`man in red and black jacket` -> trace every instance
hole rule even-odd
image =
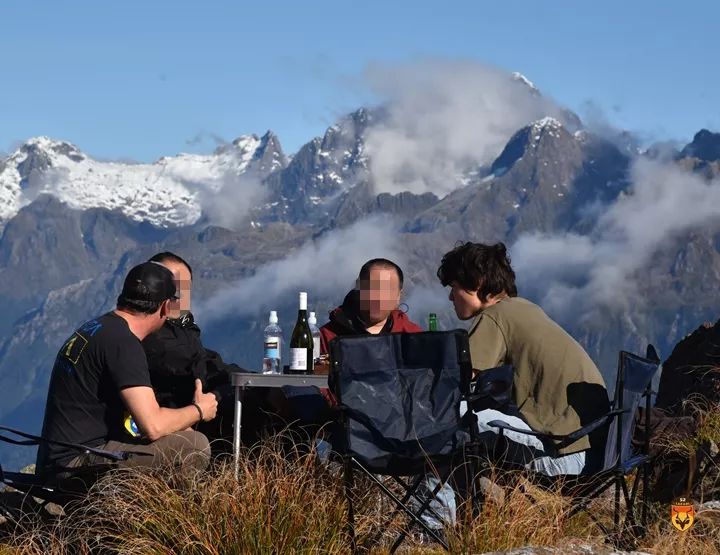
[[[346,294],[343,304],[330,312],[329,321],[320,328],[321,338],[321,354],[327,354],[330,341],[336,337],[399,332],[414,333],[422,331],[422,328],[410,320],[404,312],[399,309],[404,277],[401,268],[392,261],[380,257],[368,261],[362,266],[357,279],[357,287]],[[321,397],[315,387],[286,387],[282,389],[288,402],[280,404],[283,413],[288,410],[287,416],[302,422],[320,424],[332,418],[331,407],[337,405],[336,401],[327,388],[320,389]]]
[[[328,353],[328,343],[334,338],[340,336],[401,332],[412,333],[423,331],[420,327],[409,319],[405,313],[398,309],[403,285],[403,272],[398,265],[388,259],[378,258],[366,262],[361,268],[357,282],[357,288],[350,291],[346,296],[342,305],[330,312],[330,321],[321,327],[321,353]]]

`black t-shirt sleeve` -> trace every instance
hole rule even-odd
[[[106,363],[108,372],[113,382],[119,390],[129,387],[140,386],[145,386],[152,387],[145,353],[140,341],[130,340],[129,341],[119,342],[109,347],[106,352]]]

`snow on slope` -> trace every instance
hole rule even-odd
[[[166,227],[192,224],[201,217],[200,196],[202,192],[217,192],[224,184],[246,172],[257,155],[261,141],[256,135],[242,137],[211,155],[182,154],[172,157],[164,157],[152,164],[139,164],[97,161],[87,156],[73,145],[43,137],[31,139],[0,164],[0,226],[14,216],[20,209],[42,193],[52,194],[74,208],[81,209],[100,207],[119,210],[132,219]]]

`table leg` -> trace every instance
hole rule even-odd
[[[242,388],[239,386],[235,386],[235,400],[234,423],[233,433],[234,431],[233,444],[234,468],[235,478],[237,479],[239,475],[239,462],[241,443],[241,427],[242,405]]]

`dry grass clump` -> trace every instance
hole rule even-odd
[[[676,555],[680,553],[690,555],[708,555],[720,553],[720,513],[712,510],[702,510],[696,513],[694,526],[685,532],[679,532],[672,525],[670,521],[670,506],[656,507],[648,527],[647,534],[638,542],[638,550],[645,551],[658,555]]]
[[[29,517],[5,539],[4,549],[9,552],[67,554],[99,552],[130,554],[165,553],[201,554],[294,553],[347,553],[349,546],[346,530],[346,513],[341,480],[334,469],[317,465],[315,452],[287,451],[287,442],[275,438],[243,455],[239,478],[235,481],[232,464],[222,464],[208,472],[188,476],[169,471],[142,472],[127,470],[112,471],[96,484],[83,503],[69,508],[65,516],[53,523],[43,523]],[[371,511],[369,516],[359,515],[357,521],[358,533],[365,535],[373,525]],[[361,497],[360,506],[367,505],[367,499]]]
[[[68,508],[65,515],[49,522],[30,514],[0,540],[0,554],[15,553],[62,555],[107,554],[160,554],[349,553],[350,545],[346,527],[346,507],[340,470],[337,465],[319,465],[315,453],[300,451],[282,437],[275,437],[242,455],[239,479],[235,480],[232,464],[220,464],[207,472],[189,476],[167,470],[163,472],[113,471],[97,483],[84,501]],[[490,477],[496,484],[506,484],[502,497],[486,501],[479,515],[473,516],[467,505],[458,508],[458,525],[445,531],[452,553],[481,553],[533,546],[553,547],[558,553],[611,553],[611,548],[600,530],[584,512],[568,518],[569,502],[558,490],[545,490],[525,480],[496,474]],[[720,553],[720,511],[700,510],[694,528],[681,534],[670,523],[670,506],[654,507],[646,535],[627,544],[639,550],[663,555]],[[370,553],[385,553],[405,520],[397,517],[391,525],[386,521],[395,508],[356,476],[356,528],[360,546]],[[612,521],[612,494],[607,494],[590,505],[592,515],[605,524]],[[407,553],[442,553],[437,545],[411,540],[400,551]]]
[[[465,520],[449,537],[452,553],[479,553],[506,550],[530,545],[535,546],[556,546],[568,538],[589,540],[593,538],[587,527],[576,525],[583,519],[567,518],[569,507],[568,500],[555,491],[549,491],[535,486],[522,479],[505,490],[504,502],[500,503],[488,500],[483,506],[479,515],[474,518]],[[495,476],[493,482],[504,482],[501,478]],[[464,510],[466,517],[470,511]]]

